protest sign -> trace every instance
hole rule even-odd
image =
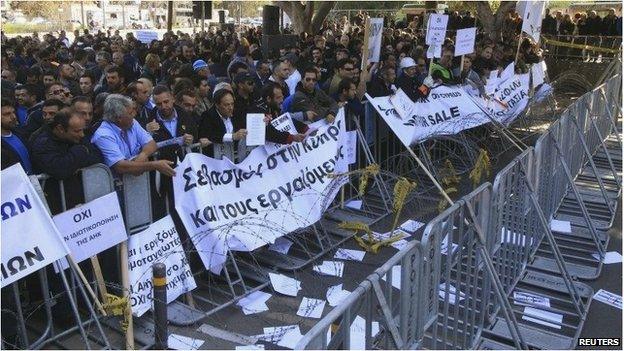
[[[382,41],[383,27],[384,18],[370,18],[369,23],[368,54],[368,62],[379,62]]]
[[[36,192],[19,163],[3,170],[0,174],[3,187],[0,198],[2,202],[0,209],[2,215],[1,236],[1,287],[4,287],[30,274],[67,255],[69,252],[43,203]]]
[[[437,44],[441,46],[445,40],[448,21],[449,16],[442,14],[430,14],[428,24],[427,23],[426,44],[428,45]]]
[[[152,40],[158,40],[158,34],[156,31],[150,30],[137,30],[135,32],[137,40],[141,42],[146,44],[150,44]]]
[[[71,254],[76,262],[80,262],[101,252],[127,239],[126,231],[118,200],[117,194],[113,192],[88,203],[69,210],[53,217],[54,222]],[[63,269],[68,267],[65,260],[61,260],[64,264]]]
[[[373,98],[367,95],[368,100],[372,103],[378,113],[387,123],[404,145],[408,146],[438,135],[455,134],[463,130],[478,126],[489,121],[480,107],[471,100],[466,91],[459,87],[438,86],[432,89],[428,97],[415,101],[410,118],[401,119],[388,96]]]
[[[545,79],[545,75],[544,66],[540,63],[536,63],[538,64],[533,64],[531,68],[532,81],[532,85],[534,88],[544,83]]]
[[[358,136],[357,131],[350,131],[346,133],[345,151],[346,149],[346,158],[349,165],[356,163],[357,159],[357,140]]]
[[[454,56],[460,56],[473,53],[474,49],[476,34],[476,28],[467,28],[463,29],[459,29],[457,30],[455,51]]]
[[[390,100],[393,106],[399,115],[400,118],[405,119],[409,118],[411,115],[414,107],[414,103],[407,95],[403,90],[399,88],[394,95],[390,95]]]
[[[539,0],[533,1],[526,1],[524,10],[523,15],[522,27],[522,31],[526,33],[537,43],[539,43],[544,9],[545,7],[545,1]]]
[[[153,304],[152,267],[153,263],[164,263],[166,267],[167,304],[173,301],[179,296],[194,289],[196,284],[173,221],[169,215],[152,224],[145,230],[133,235],[128,238],[128,260],[131,306],[133,314],[139,317],[151,308]]]
[[[257,146],[265,144],[266,132],[266,126],[264,122],[265,114],[246,114],[246,129],[248,133],[246,137],[246,146]]]
[[[191,153],[178,165],[176,175],[173,179],[175,206],[205,266],[214,273],[219,274],[225,261],[228,250],[251,251],[273,242],[279,237],[300,228],[306,227],[318,221],[334,199],[341,186],[346,183],[346,177],[331,177],[335,173],[343,173],[348,171],[347,157],[344,145],[346,137],[344,109],[340,109],[334,124],[321,126],[315,134],[308,137],[302,142],[291,144],[273,154],[268,153],[265,148],[255,148],[242,163],[235,164],[228,160],[216,160],[200,154]]]
[[[494,119],[507,126],[527,108],[529,98],[528,94],[529,86],[529,73],[520,75],[514,75],[510,78],[500,83],[494,92],[492,99],[488,100],[480,99],[481,102],[488,108]]]

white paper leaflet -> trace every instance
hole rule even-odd
[[[324,309],[326,302],[325,300],[314,299],[314,298],[303,297],[302,301],[296,314],[303,317],[314,318],[320,318]]]
[[[30,274],[67,255],[69,251],[46,209],[19,163],[0,171],[2,188],[1,195],[2,204],[1,247],[1,286],[4,287]]]
[[[391,272],[388,273],[391,274],[392,283],[392,286],[398,289],[401,289],[401,266],[397,265],[393,266]],[[389,274],[387,274],[382,277],[382,280],[386,281],[386,276]]]
[[[442,283],[440,284],[439,285],[439,289],[438,293],[439,299],[445,301],[445,300],[448,294],[449,303],[455,305],[457,301],[458,296],[457,294],[457,290],[454,285],[450,284]],[[464,299],[466,294],[460,291],[459,292],[459,301],[465,300]]]
[[[551,230],[555,232],[568,234],[571,233],[571,223],[568,221],[564,221],[553,219],[551,221],[550,227],[551,225]]]
[[[609,251],[611,252],[606,252],[602,260],[602,263],[607,264],[621,263],[622,261],[622,255],[619,253],[615,251]],[[600,255],[597,253],[593,253],[592,256],[593,257],[598,261],[600,261]]]
[[[362,261],[364,257],[366,252],[365,251],[357,250],[353,250],[349,249],[339,248],[336,252],[334,256],[335,259],[351,260],[358,261]]]
[[[298,325],[288,325],[290,326],[271,327],[267,327],[263,328],[263,334],[255,336],[260,340],[276,344],[279,346],[286,347],[294,350],[296,344],[303,336],[301,333]]]
[[[192,290],[197,286],[185,255],[184,250],[172,219],[169,215],[152,224],[145,230],[133,235],[128,238],[128,262],[130,286],[130,297],[133,315],[141,316],[153,306],[152,266],[155,263],[164,263],[166,267],[167,299],[166,303],[170,303],[182,294]]]
[[[357,315],[350,327],[350,350],[365,350],[366,331],[366,320]],[[371,324],[371,338],[375,336],[379,333],[379,322],[373,321]]]
[[[269,250],[275,251],[283,254],[287,254],[290,249],[291,245],[292,247],[293,242],[285,238],[281,237],[276,239],[274,243],[269,246]]]
[[[594,299],[612,306],[617,308],[622,309],[622,296],[600,289],[598,292],[596,292],[593,298]]]
[[[296,296],[301,288],[301,282],[293,278],[288,277],[280,274],[273,273],[269,273],[271,283],[274,290],[282,294],[290,296]]]
[[[519,305],[530,306],[535,306],[550,307],[550,298],[526,292],[514,291],[514,303]]]
[[[270,155],[262,148],[254,148],[242,163],[234,164],[228,159],[216,160],[197,153],[189,153],[176,169],[176,175],[173,179],[176,209],[205,267],[216,274],[220,273],[225,262],[228,250],[239,251],[251,251],[273,242],[278,238],[297,229],[309,226],[317,222],[336,196],[348,177],[331,177],[332,174],[348,172],[348,167],[344,145],[346,138],[344,110],[340,109],[334,124],[321,127],[314,136],[310,136],[300,143],[294,143]]]
[[[265,350],[264,345],[262,344],[255,344],[251,345],[245,345],[237,346],[236,345],[235,350]]]
[[[400,229],[401,229],[407,232],[414,233],[419,229],[425,225],[425,223],[409,219],[400,225]]]
[[[330,306],[333,307],[337,306],[340,302],[346,298],[352,292],[345,290],[343,290],[343,284],[339,284],[334,286],[329,287],[326,293],[326,298]]]
[[[553,328],[557,329],[561,329],[561,324],[563,320],[563,315],[531,307],[525,307],[524,312],[522,319]]]
[[[270,310],[266,304],[266,303],[272,295],[261,291],[256,291],[239,300],[236,304],[241,307],[244,314],[246,315],[258,313]]]
[[[168,348],[175,350],[198,350],[205,341],[203,340],[193,338],[175,334],[170,334],[168,337]]]
[[[323,261],[322,264],[313,266],[314,271],[325,275],[329,275],[333,276],[342,277],[344,269],[344,262],[336,261]]]
[[[117,194],[114,192],[57,215],[53,217],[54,222],[58,229],[73,258],[76,262],[80,262],[101,252],[127,239],[126,231],[118,200]],[[64,266],[63,269],[69,268]]]

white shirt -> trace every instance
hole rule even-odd
[[[234,131],[234,128],[232,123],[231,118],[224,118],[216,108],[215,108],[218,114],[225,126],[226,132],[223,137],[223,142],[232,142],[233,140],[232,135]]]

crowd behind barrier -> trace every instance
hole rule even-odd
[[[415,163],[401,157],[403,145],[368,103],[362,104],[364,93],[388,96],[400,88],[415,100],[435,84],[460,84],[475,79],[483,89],[492,71],[501,71],[513,61],[516,73],[527,73],[541,58],[541,51],[531,39],[519,37],[518,16],[511,13],[508,28],[496,41],[479,35],[475,54],[453,58],[454,39],[445,40],[442,58],[436,62],[426,59],[424,33],[417,31],[419,18],[404,27],[390,23],[383,37],[380,63],[361,69],[362,17],[327,21],[318,33],[301,35],[299,44],[262,56],[261,29],[211,31],[195,35],[166,33],[163,39],[141,44],[131,33],[125,39],[117,34],[78,32],[71,44],[62,31],[58,38],[50,34],[2,39],[2,170],[19,163],[28,175],[47,173],[39,178],[52,216],[116,190],[128,235],[139,232],[163,216],[171,215],[183,242],[191,246],[174,208],[172,179],[175,164],[192,151],[241,163],[252,149],[246,145],[246,113],[264,113],[267,140],[284,145],[306,139],[310,123],[335,120],[339,106],[345,110],[348,131],[357,132],[355,164],[350,165],[348,186],[331,204],[328,217],[334,216],[334,222],[312,226],[312,238],[300,245],[305,253],[295,267],[311,262],[353,235],[339,230],[337,223],[347,216],[370,224],[392,210],[390,191],[399,174],[417,178],[421,195],[434,187],[422,175],[414,177]],[[550,231],[523,234],[531,249],[510,249],[501,243],[485,240],[492,237],[491,215],[480,209],[469,221],[477,227],[455,221],[461,233],[451,235],[452,226],[430,224],[430,241],[410,246],[410,268],[402,264],[402,291],[412,290],[411,296],[401,293],[400,326],[393,326],[396,311],[391,284],[394,263],[408,262],[404,252],[368,280],[349,299],[378,299],[389,335],[385,345],[437,347],[474,347],[498,310],[509,325],[517,324],[506,299],[545,236],[554,251],[550,259],[560,264],[563,260]],[[562,118],[553,128],[562,128],[562,160],[569,164],[571,177],[553,162],[550,183],[558,186],[549,196],[538,184],[546,175],[536,181],[529,174],[520,187],[551,206],[544,216],[533,206],[531,219],[534,223],[552,217],[568,188],[575,190],[573,178],[600,146],[605,154],[599,166],[590,161],[590,171],[603,171],[604,181],[599,177],[600,192],[589,200],[599,204],[576,215],[574,224],[586,225],[595,250],[604,253],[607,237],[597,231],[609,227],[615,214],[613,202],[619,195],[619,184],[608,177],[618,166],[603,142],[614,130],[617,104],[620,86],[612,79],[601,96],[582,99],[574,105],[582,119]],[[2,291],[15,299],[18,313],[3,310],[3,318],[18,319],[18,347],[29,348],[54,343],[72,330],[78,330],[86,344],[89,338],[83,327],[97,325],[100,345],[111,346],[74,269],[65,276],[50,278],[43,269],[34,280],[41,287],[49,326],[52,318],[75,318],[81,323],[59,334],[50,327],[34,343],[24,334],[28,324],[20,310],[20,289],[30,290],[23,280]],[[469,171],[478,149],[462,134],[424,142],[416,147],[431,169],[440,168],[433,164],[449,157],[464,162],[459,172]],[[243,260],[228,251],[225,275],[228,304],[269,284],[256,262],[243,266]],[[461,341],[450,340],[446,330],[460,319],[437,321],[436,296],[429,289],[427,321],[421,312],[424,305],[413,303],[414,294],[425,294],[424,288],[406,277],[432,277],[429,287],[444,285],[445,311],[470,317],[471,323],[462,323]],[[113,247],[100,255],[106,284],[87,274],[100,295],[108,290],[128,297],[129,287],[123,285],[125,266],[119,259],[128,254]],[[439,244],[445,241],[437,232],[446,233],[460,244],[458,253],[445,255],[452,263],[442,271]],[[572,283],[570,301],[565,300],[580,329],[587,307]],[[356,172],[378,163],[385,172],[372,173],[367,198],[356,183],[363,175]],[[273,125],[285,111],[291,112],[296,134],[286,132]],[[479,207],[501,194],[496,182],[493,195],[487,185],[474,195]],[[444,214],[464,218],[472,200],[462,200]],[[489,267],[477,284],[464,278],[483,262]],[[331,312],[329,316],[340,317],[344,308],[349,325],[356,307],[344,305]],[[177,306],[190,315],[195,312],[190,294]],[[372,344],[372,308],[366,318],[367,346]],[[364,200],[361,210],[345,209],[345,202],[355,199]],[[261,276],[254,286],[245,279],[245,268]],[[338,348],[349,340],[349,328],[342,327],[343,340],[330,343]],[[581,262],[597,275],[601,268],[582,257]],[[462,299],[455,291],[466,286],[476,290]],[[505,228],[519,234],[524,228],[512,220]],[[59,295],[68,294],[52,306],[47,290]],[[511,204],[510,210],[529,205],[530,197]],[[201,274],[196,256],[188,257],[195,274]],[[206,300],[199,303],[213,306],[213,312],[227,305]],[[90,316],[83,322],[78,312],[86,304]],[[472,304],[471,310],[450,302],[450,298]],[[429,271],[422,273],[414,262],[427,262]],[[531,150],[522,166],[536,162]],[[427,328],[433,328],[433,339],[424,339]],[[389,287],[382,291],[380,277],[385,277]],[[540,149],[536,148],[554,158],[552,148]],[[326,239],[329,233],[342,235],[341,239]],[[11,347],[11,343],[3,329],[3,343]],[[495,296],[483,295],[492,285]],[[466,259],[473,262],[465,266],[456,264]],[[199,284],[209,290],[210,279]],[[313,346],[325,345],[317,340]]]

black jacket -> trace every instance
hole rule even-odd
[[[33,166],[34,173],[45,173],[57,179],[65,179],[70,177],[80,169],[95,164],[103,162],[100,150],[85,137],[80,144],[71,144],[65,141],[56,138],[48,128],[44,127],[42,131],[33,141],[31,145],[31,159]]]
[[[381,77],[376,75],[368,84],[367,90],[368,94],[372,97],[376,97],[387,96],[394,94],[394,93],[390,87],[386,85],[384,81]]]
[[[156,114],[157,112],[157,108],[152,109],[147,122],[148,123],[156,120],[160,126],[160,129],[151,135],[156,143],[178,137],[187,134],[191,134],[196,142],[197,138],[197,125],[193,118],[186,113],[183,109],[177,106],[173,106],[177,114],[178,120],[176,128],[176,134],[172,135],[164,125],[161,120],[157,118]],[[159,149],[160,157],[162,159],[166,159],[171,161],[175,161],[177,155],[183,158],[181,152],[180,154],[181,148],[179,145],[169,145]]]
[[[424,95],[418,88],[422,85],[425,75],[418,75],[418,74],[413,77],[409,77],[403,73],[397,78],[396,83],[396,87],[402,89],[412,101],[416,101],[418,98],[422,98]]]
[[[218,113],[215,105],[202,114],[200,123],[198,127],[198,138],[208,138],[212,143],[219,144],[223,144],[223,138],[226,132],[225,125]],[[233,132],[235,132],[241,129],[245,129],[245,123],[247,122],[236,116],[232,116]],[[204,149],[207,156],[214,157],[214,152],[213,147],[211,144],[209,147]]]

